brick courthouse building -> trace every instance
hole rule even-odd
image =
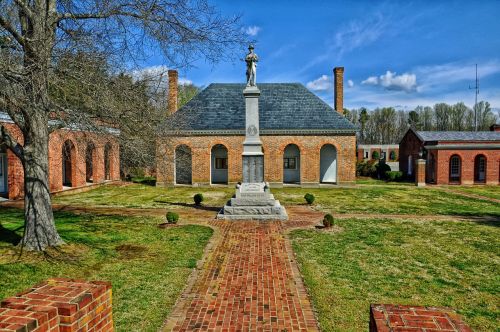
[[[49,137],[49,179],[50,191],[54,192],[69,188],[83,187],[89,184],[101,183],[111,180],[120,180],[119,144],[117,140],[118,130],[111,128],[104,128],[106,133],[94,133],[73,128],[71,129],[66,128],[52,132]],[[23,198],[24,190],[24,175],[21,160],[15,156],[13,152],[0,145],[0,196],[12,199]],[[0,122],[16,139],[22,143],[22,133],[6,113],[0,113]]]
[[[356,145],[356,127],[343,117],[343,68],[334,68],[334,98],[336,111],[299,83],[257,83],[261,93],[259,100],[260,136],[263,144],[264,160],[264,179],[276,187],[287,183],[305,186],[317,186],[323,183],[353,183],[355,179]],[[177,71],[169,71],[169,106],[171,114],[160,129],[162,136],[157,145],[157,185],[187,184],[192,185],[230,184],[242,181],[242,152],[245,135],[245,100],[243,94],[244,84],[211,84],[183,107],[177,110]]]
[[[401,141],[399,150],[400,154],[399,165],[400,170],[410,177],[415,177],[416,161],[420,158],[425,159],[425,182],[433,184],[499,184],[500,178],[500,129],[499,125],[493,125],[491,131],[469,132],[445,131],[417,131],[410,128]]]

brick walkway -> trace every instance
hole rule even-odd
[[[294,260],[290,245],[283,234],[282,223],[276,222],[241,221],[236,222],[214,221],[209,224],[218,230],[203,266],[192,278],[192,283],[178,302],[165,326],[165,331],[281,331],[319,331],[312,308]]]

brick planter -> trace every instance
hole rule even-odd
[[[83,331],[90,332],[113,331],[112,308],[112,295],[110,283],[96,281],[88,282],[81,280],[55,278],[46,281],[33,287],[32,288],[13,297],[8,298],[0,302],[0,332],[15,331],[29,331],[40,332],[44,331],[57,332],[64,332]]]
[[[370,332],[433,332],[444,331],[469,332],[473,330],[465,324],[460,317],[451,308],[435,307],[412,306],[402,305],[380,304],[372,304],[370,307]]]

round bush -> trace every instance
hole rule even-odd
[[[307,193],[306,193],[304,197],[305,201],[306,199],[307,204],[313,204],[313,203],[315,200],[315,196],[313,194]]]
[[[332,215],[330,214],[326,214],[323,219],[323,224],[325,228],[331,227],[334,223],[334,219]]]
[[[179,215],[177,213],[169,211],[168,213],[167,211],[166,218],[168,223],[177,223],[178,219],[179,219]]]
[[[204,198],[202,194],[200,193],[196,193],[198,194],[195,194],[193,198],[194,200],[195,205],[199,205],[203,202]]]
[[[380,155],[378,151],[374,151],[372,154],[372,159],[379,159]]]

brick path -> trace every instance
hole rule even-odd
[[[184,331],[319,331],[312,308],[297,268],[289,243],[284,236],[281,222],[240,221],[236,222],[222,221],[211,221],[210,225],[217,229],[214,242],[206,257],[202,268],[192,278],[192,284],[188,286],[166,324],[164,330]]]

